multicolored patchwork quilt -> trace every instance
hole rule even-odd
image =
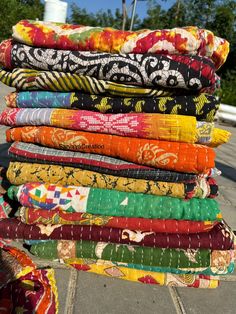
[[[57,209],[70,212],[90,213],[93,214],[113,216],[153,218],[170,219],[181,219],[203,221],[211,221],[222,219],[218,204],[215,200],[209,199],[200,199],[194,198],[187,201],[167,196],[163,197],[138,193],[134,193],[120,192],[113,189],[103,189],[89,188],[74,186],[61,186],[53,184],[42,184],[37,182],[24,184],[20,186],[12,186],[8,191],[8,195],[12,198],[16,198],[23,206],[49,210]],[[9,176],[11,176],[12,168],[8,169]],[[34,165],[32,165],[31,171],[35,173]],[[24,176],[27,181],[27,173],[25,172]],[[40,181],[38,179],[30,181]]]
[[[148,284],[151,284],[163,286],[189,287],[200,288],[217,288],[219,284],[219,277],[217,276],[190,274],[183,274],[167,273],[134,268],[127,267],[125,263],[116,263],[110,261],[78,258],[64,260],[66,264],[71,266],[78,270],[79,270],[115,278]]]
[[[199,182],[182,184],[178,183],[161,182],[155,181],[117,177],[98,173],[77,168],[47,164],[26,163],[18,162],[10,162],[7,174],[9,181],[13,184],[18,185],[31,182],[35,182],[48,183],[60,185],[73,185],[83,187],[89,187],[127,192],[141,193],[154,195],[171,196],[174,198],[188,198],[197,197],[201,199],[207,197],[213,197],[217,195],[217,185],[215,181],[210,179],[204,181],[204,179]]]
[[[118,244],[104,242],[84,241],[55,240],[36,244],[31,246],[30,250],[32,254],[42,258],[53,259],[85,258],[93,259],[95,260],[102,259],[110,261],[160,267],[181,268],[190,268],[192,269],[202,267],[217,267],[220,263],[227,267],[231,262],[235,252],[232,250],[222,250],[200,249],[180,249],[154,248],[142,246]]]
[[[26,127],[11,128],[6,131],[7,142],[19,141],[38,144],[48,147],[57,148],[64,150],[78,151],[82,152],[99,154],[113,157],[117,157],[121,159],[139,164],[168,170],[172,170],[180,172],[195,173],[208,173],[211,168],[214,168],[215,151],[207,146],[185,143],[164,141],[124,137],[113,135],[68,130],[59,128],[43,126],[36,127],[32,126],[24,126]]]
[[[18,213],[18,217],[22,222],[30,225],[32,224],[55,225],[70,225],[93,226],[91,225],[100,226],[104,226],[113,228],[128,229],[143,231],[150,231],[162,233],[170,233],[189,234],[210,231],[219,222],[215,221],[200,221],[163,219],[153,219],[129,217],[108,216],[91,214],[86,212],[82,213],[65,211],[60,209],[47,210],[43,209],[38,209],[30,207],[21,207]]]
[[[72,130],[78,130],[118,135],[123,136],[155,139],[162,140],[179,142],[207,144],[217,146],[227,142],[230,136],[230,132],[215,128],[213,123],[205,122],[197,122],[195,117],[174,115],[152,114],[141,113],[115,114],[105,114],[82,110],[81,111],[68,109],[58,109],[44,108],[40,109],[20,108],[8,108],[0,114],[0,124],[11,126],[33,125],[38,126],[51,126],[64,128]]]
[[[178,55],[131,54],[119,54],[84,51],[77,51],[37,48],[18,43],[13,43],[9,40],[10,49],[6,42],[0,43],[0,65],[11,69],[16,68],[28,68],[37,70],[52,71],[75,73],[103,80],[126,84],[131,84],[143,86],[160,86],[173,88],[194,89],[199,89],[213,85],[215,82],[215,65],[207,58],[196,56]],[[9,61],[5,62],[9,57]],[[11,51],[9,55],[9,48]]]
[[[63,24],[48,22],[26,20],[22,20],[13,27],[13,39],[31,46],[83,51],[92,51],[118,53],[135,53],[173,54],[183,54],[200,55],[210,57],[218,69],[225,61],[229,51],[229,43],[225,40],[216,36],[210,31],[192,26],[180,28],[157,30],[122,31],[107,27],[106,28],[77,25]]]
[[[159,233],[155,233],[152,231],[145,231],[96,226],[62,225],[47,226],[39,224],[35,225],[31,225],[25,224],[15,218],[10,218],[8,219],[0,220],[0,237],[6,236],[5,237],[10,239],[51,240],[87,240],[110,243],[139,245],[146,247],[168,248],[191,249],[206,249],[210,248],[214,250],[229,250],[234,248],[234,234],[222,223],[217,224],[213,229],[208,232],[205,232],[193,234]]]
[[[220,103],[216,97],[206,94],[179,96],[157,97],[137,97],[127,98],[116,96],[118,97],[107,97],[103,96],[86,94],[79,92],[61,92],[39,91],[20,91],[18,92],[14,92],[5,97],[7,106],[9,107],[30,108],[56,108],[75,109],[86,110],[104,113],[128,113],[132,112],[141,113],[153,113],[172,114],[192,116],[196,117],[197,120],[212,122],[219,107]]]

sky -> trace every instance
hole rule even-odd
[[[68,8],[73,3],[77,4],[79,7],[84,8],[89,12],[95,13],[101,9],[105,10],[110,9],[114,12],[116,8],[120,8],[120,11],[122,6],[122,1],[120,0],[61,0],[68,3]],[[140,18],[144,18],[146,15],[147,5],[147,1],[138,1],[137,4],[136,12],[139,16]],[[175,1],[176,0],[163,1],[159,0],[158,2],[164,9],[168,9]],[[132,4],[132,0],[126,0],[127,6],[129,9],[131,2]],[[131,9],[129,12],[129,17],[131,14]],[[68,13],[69,15],[70,13],[70,8]]]

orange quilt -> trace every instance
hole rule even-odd
[[[205,173],[215,166],[214,160],[215,156],[215,152],[212,148],[201,145],[194,144],[164,141],[145,139],[124,137],[112,135],[77,131],[67,130],[59,128],[42,126],[38,127],[25,126],[25,127],[12,128],[6,131],[7,141],[20,141],[30,143],[37,143],[47,147],[51,147],[68,150],[77,151],[100,154],[114,157],[140,164],[171,170],[182,172],[197,173]]]

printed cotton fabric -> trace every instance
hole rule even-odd
[[[182,220],[160,219],[151,219],[127,217],[121,217],[98,215],[86,213],[69,212],[58,209],[49,210],[32,208],[22,207],[18,213],[19,219],[26,224],[61,225],[77,225],[86,226],[90,225],[111,227],[112,228],[129,229],[143,231],[149,230],[154,232],[187,234],[203,232],[211,230],[219,222],[215,221],[198,221]]]
[[[67,265],[76,266],[82,262],[83,264],[87,261],[94,261],[92,262],[98,265],[101,265],[101,263],[105,266],[104,264],[109,265],[109,264],[119,268],[120,267],[124,267],[129,269],[125,270],[129,273],[129,270],[150,272],[161,273],[166,275],[170,274],[177,275],[203,275],[203,277],[208,276],[213,276],[213,278],[217,279],[219,275],[224,275],[232,273],[234,270],[233,254],[230,255],[231,261],[228,266],[222,264],[217,266],[213,266],[196,268],[180,268],[162,267],[142,265],[135,264],[110,261],[103,260],[99,259],[95,260],[80,258],[72,258],[60,260],[60,262],[64,263]],[[135,272],[130,271],[134,274]]]
[[[2,83],[20,90],[37,90],[60,91],[64,92],[77,90],[93,94],[108,94],[117,96],[134,97],[142,97],[165,96],[180,94],[204,92],[214,93],[217,87],[215,77],[212,81],[212,84],[201,88],[199,84],[194,84],[185,89],[172,87],[173,88],[167,87],[168,78],[163,79],[163,86],[153,88],[117,83],[103,80],[99,80],[93,77],[85,76],[73,73],[66,72],[46,71],[41,71],[17,68],[10,72],[0,68],[0,80]]]
[[[207,144],[211,142],[213,137],[213,133],[217,133],[213,123],[201,122],[197,122],[195,117],[172,115],[138,113],[118,114],[105,114],[82,110],[57,109],[45,108],[40,109],[18,108],[8,108],[0,114],[0,124],[11,126],[21,126],[28,125],[43,126],[41,125],[59,127],[69,129],[118,135],[123,136],[156,139],[192,143],[199,142],[197,143]]]
[[[7,169],[2,167],[0,167],[0,194],[5,194],[5,193],[10,186],[11,185],[9,181],[8,181],[6,177],[6,173]]]
[[[10,61],[10,69],[17,68],[28,68],[38,70],[74,73],[119,83],[146,86],[160,86],[174,88],[192,89],[194,90],[213,85],[215,82],[215,68],[213,63],[207,58],[197,56],[177,55],[172,55],[134,54],[116,54],[85,51],[87,52],[79,51],[62,50],[39,48],[32,47],[19,43],[14,43],[12,46]],[[8,67],[4,62],[4,49],[7,45],[1,42],[0,47],[1,55],[0,64],[4,67]],[[5,52],[8,53],[8,48]]]
[[[215,153],[213,149],[206,146],[186,143],[173,142],[134,138],[130,138],[112,135],[75,131],[52,127],[43,126],[37,127],[26,126],[24,127],[13,128],[6,131],[7,142],[18,141],[43,145],[43,146],[68,150],[99,154],[113,157],[117,157],[124,160],[135,163],[162,169],[191,173],[206,173],[215,166],[214,160],[215,158]]]
[[[27,20],[22,20],[13,27],[13,37],[15,40],[32,46],[81,51],[85,50],[92,51],[98,51],[116,53],[153,53],[158,54],[162,53],[167,54],[189,54],[193,55],[197,54],[209,57],[213,60],[218,69],[226,60],[229,50],[229,43],[225,40],[214,35],[211,31],[191,26],[188,27],[158,30],[121,31],[111,28],[91,27],[79,25],[61,24],[56,23]]]
[[[0,194],[0,219],[5,218],[7,218],[9,213],[10,213],[12,209],[10,205],[6,200],[5,194]]]
[[[110,175],[131,178],[150,180],[154,181],[175,182],[195,182],[201,175],[187,173],[183,173],[148,167],[132,163],[129,163],[120,159],[111,158],[107,156],[92,154],[60,150],[40,146],[34,144],[19,142],[13,142],[8,151],[12,161],[20,161],[32,163],[46,163],[68,166],[74,167],[97,172]],[[211,171],[208,175],[211,175]]]
[[[233,241],[234,236],[227,228],[224,224],[217,224],[211,231],[194,234],[156,233],[149,231],[143,232],[139,230],[122,229],[116,228],[97,226],[60,225],[48,226],[38,224],[36,225],[28,225],[21,222],[14,218],[10,218],[0,221],[0,235],[10,239],[51,240],[87,240],[110,243],[138,245],[148,247],[168,248],[191,249],[206,249],[210,248],[216,250],[228,250],[233,249],[234,242]]]
[[[14,162],[10,164],[8,171],[8,179],[21,183],[12,183],[18,185],[25,182],[21,177],[30,177],[32,173],[31,173],[30,169],[27,169],[27,165],[31,165],[39,171],[34,180],[25,181],[28,182],[34,182],[55,183],[66,185],[72,185],[65,183],[66,184],[60,182],[67,182],[67,175],[64,171],[69,171],[68,175],[72,175],[71,170],[73,173],[74,180],[72,177],[68,178],[68,182],[74,182],[73,185],[85,187],[89,187],[120,191],[158,195],[166,195],[174,197],[190,199],[194,197],[205,199],[206,197],[213,198],[217,196],[218,187],[215,180],[212,178],[203,178],[198,181],[191,183],[182,183],[154,181],[119,177],[102,174],[96,172],[75,168],[50,165],[45,164],[45,165]],[[53,171],[53,168],[57,172],[57,181],[53,180],[55,175],[49,173],[49,178],[44,178],[45,173],[43,172],[47,169]],[[15,172],[14,168],[19,166],[19,169]],[[62,177],[59,179],[58,175]],[[76,177],[80,174],[80,177]]]
[[[142,246],[116,244],[103,242],[87,241],[72,241],[54,240],[36,244],[31,246],[30,251],[33,254],[41,258],[54,259],[81,258],[102,259],[110,261],[119,262],[130,263],[142,265],[162,267],[181,268],[188,268],[211,267],[216,266],[219,262],[225,265],[230,265],[232,253],[234,254],[232,250],[191,249],[177,249],[157,248],[153,248]]]
[[[194,198],[190,200],[186,201],[180,199],[167,196],[161,197],[138,193],[129,193],[106,189],[100,189],[70,186],[61,186],[53,184],[45,184],[37,183],[35,181],[44,181],[39,177],[34,180],[28,180],[35,183],[28,183],[17,187],[13,187],[9,189],[8,193],[11,198],[16,198],[23,206],[51,210],[58,209],[70,212],[77,212],[112,216],[135,217],[151,218],[174,219],[182,219],[204,221],[213,221],[222,218],[217,201],[210,199],[200,199]],[[27,182],[27,174],[22,163],[23,168],[11,168],[12,163],[8,172],[10,178],[12,172],[16,170]],[[29,165],[32,173],[36,173],[37,168],[33,165]],[[51,168],[51,173],[56,180],[60,179]],[[71,173],[71,177],[76,175],[76,173]],[[37,171],[37,175],[40,176],[40,171]]]
[[[171,114],[194,116],[198,120],[212,122],[219,107],[220,103],[214,96],[205,94],[182,96],[156,97],[134,97],[130,98],[118,97],[105,97],[97,95],[91,95],[78,92],[69,92],[65,93],[61,92],[37,91],[20,91],[18,92],[14,92],[5,97],[6,101],[8,107],[31,108],[56,108],[75,109],[86,110],[104,113],[124,113],[135,112]]]
[[[117,263],[101,260],[96,261],[91,259],[72,259],[64,261],[69,265],[80,271],[84,271],[115,278],[148,284],[158,285],[163,286],[187,287],[202,288],[217,288],[219,284],[219,278],[215,276],[188,274],[180,275],[176,274],[155,272],[129,268],[122,265],[117,265]]]
[[[47,313],[51,314],[58,313],[58,298],[56,285],[54,275],[54,271],[51,269],[36,269],[36,265],[32,261],[25,253],[14,247],[4,246],[1,250],[0,279],[0,303],[1,313],[25,313],[30,314],[36,311],[39,313]]]
[[[7,246],[3,246],[0,250],[1,254],[0,273],[0,288],[4,287],[5,285],[14,280],[20,277],[24,274],[28,272],[31,272],[35,267],[35,266],[31,259],[22,251],[14,247]],[[6,220],[2,220],[0,221],[4,221]]]
[[[51,269],[43,269],[41,270],[35,269],[30,273],[28,273],[22,276],[1,289],[0,290],[0,307],[2,313],[23,313],[30,314],[35,312],[40,313],[44,313],[53,314],[58,313],[58,301],[57,290],[54,277],[54,271]]]

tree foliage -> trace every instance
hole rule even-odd
[[[69,22],[75,24],[87,25],[92,26],[98,26],[105,27],[107,26],[115,28],[121,29],[122,25],[122,14],[120,10],[121,9],[116,9],[114,15],[110,9],[109,9],[105,11],[101,10],[96,13],[88,13],[86,9],[82,9],[75,4],[72,4],[71,8],[72,12],[71,16],[68,21]],[[134,23],[134,27],[136,27],[137,28],[140,24],[140,18],[139,20],[137,13],[135,16]],[[127,18],[127,22],[126,25],[129,26],[130,24],[130,18]]]
[[[16,24],[19,20],[24,19],[35,19],[37,18],[42,20],[43,16],[43,4],[39,1],[41,0],[0,0],[0,10],[1,14],[0,25],[0,40],[2,40],[11,37],[12,33],[12,26]]]

